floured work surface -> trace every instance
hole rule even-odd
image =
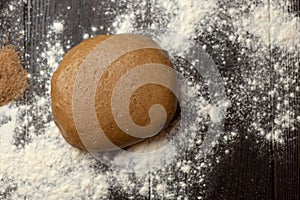
[[[226,199],[299,199],[299,150],[300,146],[299,131],[300,120],[299,97],[299,26],[299,1],[226,1],[220,2],[212,0],[194,1],[164,0],[127,2],[123,1],[86,1],[82,3],[70,1],[1,1],[0,6],[0,43],[16,46],[27,65],[24,66],[29,74],[29,89],[26,103],[18,102],[0,108],[0,199],[63,199],[119,199],[123,198],[144,199]],[[87,155],[74,149],[64,142],[52,121],[50,106],[49,85],[51,76],[67,50],[79,43],[83,39],[97,34],[142,32],[147,33],[149,29],[158,31],[157,40],[162,41],[161,46],[171,52],[182,56],[173,58],[178,70],[187,77],[192,92],[198,91],[203,100],[200,106],[202,115],[198,129],[191,129],[191,135],[197,135],[190,143],[192,147],[177,161],[164,167],[158,171],[133,173],[111,171],[109,167]],[[190,46],[177,35],[187,35],[195,39],[200,47],[208,53],[214,62],[223,81],[228,102],[217,106],[209,100],[204,78],[187,67],[194,62],[185,57],[184,50]],[[224,126],[217,139],[213,141],[211,152],[204,154],[199,151],[208,131],[206,122],[217,121],[224,118]],[[219,112],[221,106],[226,107],[227,112]],[[166,28],[171,31],[160,34]]]

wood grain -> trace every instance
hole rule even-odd
[[[273,148],[274,164],[273,168],[274,174],[274,195],[275,199],[290,199],[288,200],[300,199],[300,129],[299,120],[298,123],[296,117],[300,115],[300,93],[296,88],[300,86],[299,73],[296,72],[300,65],[299,62],[300,58],[299,55],[296,57],[289,53],[287,49],[281,51],[277,50],[271,52],[271,66],[277,61],[288,73],[281,78],[288,79],[290,78],[296,81],[287,91],[283,89],[280,92],[279,96],[285,98],[294,92],[295,97],[288,97],[288,105],[284,104],[282,100],[274,99],[275,105],[283,105],[281,113],[291,110],[295,111],[295,117],[290,119],[291,120],[296,120],[292,125],[295,126],[294,130],[284,130],[284,144],[273,143]],[[300,0],[286,0],[281,2],[289,3],[288,9],[290,13],[296,16],[300,16]],[[276,73],[272,82],[277,83],[278,73],[276,76]],[[281,57],[285,57],[284,61],[282,61]]]

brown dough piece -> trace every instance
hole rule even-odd
[[[101,127],[108,138],[116,145],[122,148],[135,144],[143,140],[129,135],[125,133],[118,127],[113,118],[111,106],[110,106],[113,89],[121,76],[131,69],[139,65],[150,63],[158,63],[172,67],[172,64],[164,51],[156,49],[141,49],[124,54],[109,66],[105,70],[97,86],[95,102],[95,108],[98,120]],[[100,35],[84,41],[69,51],[65,56],[59,67],[53,75],[51,84],[52,108],[55,122],[65,140],[70,144],[81,149],[86,150],[77,132],[72,112],[72,100],[74,83],[80,66],[88,54],[99,44],[112,36],[106,35]],[[152,105],[157,104],[163,105],[167,112],[167,122],[165,127],[167,127],[176,112],[177,106],[177,100],[175,95],[168,89],[160,85],[154,84],[148,84],[141,87],[135,91],[130,100],[129,108],[131,116],[134,122],[140,126],[144,126],[150,123],[148,112]]]
[[[0,106],[6,105],[12,101],[17,99],[26,91],[28,87],[27,78],[27,74],[26,70],[23,69],[22,66],[19,55],[18,54],[13,46],[7,46],[9,47],[0,48]]]

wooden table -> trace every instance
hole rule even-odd
[[[192,199],[201,193],[205,199],[289,199],[293,200],[300,199],[300,146],[299,125],[296,130],[285,133],[285,141],[284,145],[279,145],[275,142],[268,142],[264,140],[257,142],[257,138],[247,130],[247,124],[243,122],[233,120],[227,124],[229,132],[232,127],[238,130],[241,135],[233,143],[227,144],[226,149],[230,149],[232,153],[225,154],[222,145],[216,151],[215,155],[221,157],[219,162],[213,159],[211,168],[207,170],[207,183],[205,186],[198,184],[199,177],[187,177],[177,176],[175,171],[172,171],[172,167],[168,168],[166,172],[159,174],[162,177],[165,173],[174,175],[175,180],[169,182],[170,185],[174,185],[173,190],[176,195],[185,195]],[[8,15],[4,13],[0,14],[0,36],[8,40],[7,44],[16,45],[23,54],[22,58],[28,71],[33,76],[30,82],[31,87],[29,90],[27,102],[29,105],[35,95],[43,95],[43,90],[45,82],[39,72],[41,69],[39,64],[36,59],[39,52],[46,44],[47,39],[46,32],[47,27],[59,16],[63,17],[65,21],[65,28],[63,38],[68,38],[71,42],[71,46],[78,44],[82,39],[83,33],[91,33],[91,24],[98,27],[103,26],[103,29],[98,29],[97,34],[106,34],[108,28],[113,21],[116,14],[121,13],[130,2],[126,3],[118,1],[113,2],[109,1],[86,0],[82,1],[72,0],[27,0],[27,2],[17,7],[17,11]],[[110,193],[111,199],[126,199],[128,196],[125,191],[119,190],[114,190],[113,185]],[[291,7],[290,12],[300,16],[300,1],[296,0],[291,0],[294,6]],[[153,17],[150,11],[151,5],[149,0],[147,6],[143,9],[147,9],[147,17],[145,21],[141,22],[141,26],[147,24]],[[18,134],[20,138],[20,144],[25,145],[27,137],[21,126]],[[189,178],[193,183],[183,191],[177,185],[178,182],[187,182]],[[6,0],[0,0],[0,13],[12,1]],[[43,123],[38,115],[35,120],[36,128],[43,128]],[[229,45],[226,50],[233,52],[231,55],[231,60],[235,59],[235,47]],[[300,100],[299,95],[294,102],[295,106],[299,105]],[[276,77],[271,77],[270,87],[272,87],[272,83],[276,82]],[[275,58],[282,55],[271,54],[270,56]],[[154,188],[158,183],[156,182],[149,186]],[[20,31],[24,31],[26,36],[20,35]],[[137,195],[135,199],[143,199],[141,196]],[[154,195],[151,199],[159,199],[159,197]],[[274,99],[272,107],[276,105],[276,99]],[[32,115],[38,111],[33,108]],[[233,65],[235,61],[229,62],[228,65]],[[14,27],[18,19],[18,27]],[[230,67],[225,73],[230,73]],[[70,9],[65,9],[70,5]],[[68,41],[64,41],[64,46]],[[103,14],[106,12],[110,14]],[[6,42],[1,41],[2,44]],[[274,123],[270,121],[268,123]]]

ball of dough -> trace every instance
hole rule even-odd
[[[96,88],[95,105],[95,111],[97,115],[98,122],[107,137],[116,145],[121,148],[127,147],[142,141],[144,139],[131,136],[123,132],[116,123],[113,117],[111,105],[111,100],[114,87],[118,81],[128,70],[141,65],[149,63],[158,63],[172,67],[172,64],[167,55],[163,50],[151,48],[140,49],[126,53],[109,65],[104,71],[100,79]],[[55,122],[65,140],[70,144],[84,150],[88,149],[82,142],[79,136],[75,125],[72,107],[73,92],[75,80],[81,65],[89,54],[99,45],[114,35],[99,35],[93,38],[85,40],[68,52],[58,68],[53,75],[51,83],[52,109]],[[151,83],[143,86],[137,89],[130,98],[129,109],[132,120],[138,125],[145,126],[150,123],[149,110],[153,104],[160,104],[165,108],[167,115],[167,120],[165,126],[166,128],[175,114],[178,105],[176,96],[168,89],[160,85]],[[85,123],[89,125],[88,119]]]

